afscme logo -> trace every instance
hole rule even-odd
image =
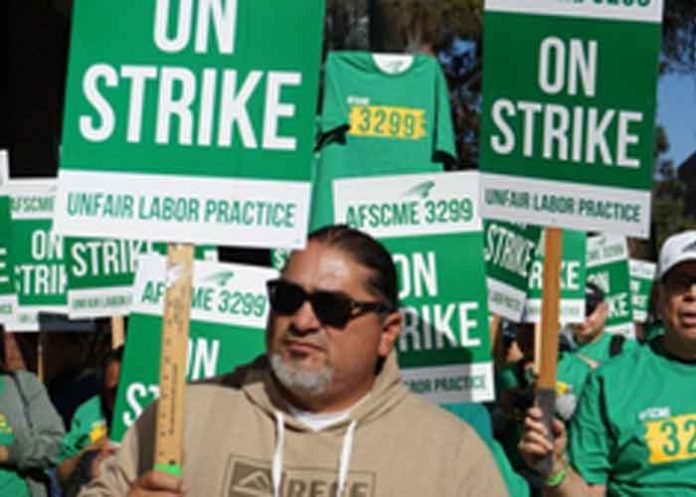
[[[432,180],[428,180],[417,185],[411,188],[404,193],[401,197],[406,197],[415,196],[419,198],[427,198],[430,194],[430,192],[435,185],[435,184]]]

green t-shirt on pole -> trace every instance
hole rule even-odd
[[[587,483],[607,485],[607,497],[696,497],[696,396],[693,388],[696,375],[696,364],[680,361],[667,355],[659,338],[644,346],[637,347],[615,358],[590,375],[569,430],[571,463]]]
[[[442,171],[442,162],[452,161],[456,156],[449,98],[445,80],[437,60],[428,55],[389,55],[355,51],[329,52],[326,60],[324,93],[320,125],[323,145],[313,189],[310,229],[333,223],[332,181],[341,178]]]

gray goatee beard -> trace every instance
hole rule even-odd
[[[328,366],[324,366],[320,371],[308,370],[292,363],[284,361],[279,354],[275,353],[270,356],[271,367],[275,376],[282,385],[292,393],[301,397],[317,397],[323,395],[327,390],[332,380],[332,369]]]

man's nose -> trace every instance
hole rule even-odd
[[[696,301],[696,279],[692,279],[690,283],[687,288],[686,295],[688,297],[691,299],[695,299]]]
[[[292,316],[291,322],[294,332],[304,334],[313,332],[319,329],[321,325],[309,300],[307,300],[302,305]]]

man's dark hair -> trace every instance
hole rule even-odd
[[[113,417],[113,411],[108,406],[107,398],[111,397],[111,399],[115,401],[116,389],[106,389],[105,383],[106,381],[106,371],[112,363],[122,363],[124,350],[124,346],[120,346],[109,351],[102,359],[98,373],[99,394],[101,401],[102,414],[107,422],[107,427],[111,428]]]
[[[598,306],[604,302],[606,297],[604,292],[598,285],[590,281],[586,282],[585,294],[586,316],[590,315],[596,310]]]
[[[371,270],[372,274],[367,283],[369,289],[382,299],[388,306],[394,310],[398,308],[398,289],[396,268],[390,254],[382,244],[367,234],[344,225],[334,225],[318,229],[309,234],[308,241],[316,241],[331,247],[340,249],[350,256],[359,264]]]
[[[114,349],[109,350],[102,359],[100,366],[100,373],[103,378],[107,369],[111,363],[116,362],[121,363],[122,361],[124,350],[124,346],[122,345]]]

